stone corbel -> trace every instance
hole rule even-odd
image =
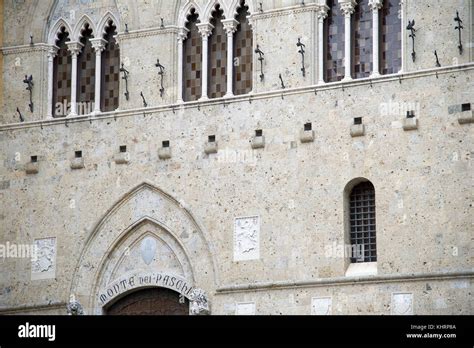
[[[84,314],[83,308],[82,306],[77,300],[73,299],[71,299],[67,305],[66,307],[67,309],[67,314],[73,316],[85,315]]]
[[[190,306],[190,314],[193,315],[209,315],[210,313],[210,309],[207,295],[206,295],[205,291],[199,288],[194,288],[190,296],[191,303]]]

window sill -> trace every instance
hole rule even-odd
[[[365,263],[351,263],[347,269],[345,275],[347,277],[371,276],[373,276],[377,275],[377,262],[367,262]]]

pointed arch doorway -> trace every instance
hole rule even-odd
[[[179,294],[176,292],[166,288],[156,287],[143,289],[130,293],[111,304],[104,311],[106,315],[189,315],[189,300],[183,297],[184,302],[180,301]]]

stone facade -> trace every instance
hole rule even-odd
[[[262,1],[248,1],[254,40],[265,54],[263,82],[257,54],[253,60],[253,91],[247,95],[182,103],[179,99],[178,39],[189,10],[194,6],[205,23],[217,1],[48,0],[4,1],[3,16],[3,102],[0,119],[0,244],[38,245],[38,258],[0,257],[0,314],[65,314],[71,297],[78,301],[86,314],[102,314],[104,304],[124,293],[156,284],[179,292],[190,301],[190,311],[195,314],[473,314],[472,302],[473,168],[473,113],[464,106],[474,102],[473,0],[403,0],[402,10],[402,69],[399,74],[332,83],[320,82],[318,17],[325,1]],[[74,35],[85,19],[98,31],[109,17],[117,24],[121,61],[129,72],[130,100],[124,98],[125,80],[121,80],[120,106],[117,111],[54,119],[48,117],[48,53],[55,27],[64,22]],[[347,201],[349,187],[362,178],[372,181],[376,191],[377,263],[354,268],[343,249],[348,240]],[[457,10],[463,21],[463,54],[459,54],[454,18]],[[25,75],[33,75],[34,113],[28,110],[29,96],[22,81]],[[411,58],[412,42],[405,24],[414,18],[416,23],[415,62]],[[301,56],[296,45],[298,38],[306,45],[304,78],[301,73]],[[235,11],[239,1],[220,1],[227,16]],[[158,58],[164,67],[164,94],[160,97],[161,78],[155,65]],[[300,139],[305,124],[311,123],[311,141]],[[263,147],[253,148],[256,130],[262,130]],[[361,132],[354,132],[354,118],[362,117]],[[214,151],[207,151],[211,134],[215,136]],[[407,121],[406,111],[415,111],[415,120]],[[37,156],[34,172],[28,171],[33,156]],[[437,68],[433,50],[437,51],[442,66]],[[26,121],[19,122],[17,107]],[[143,108],[142,91],[149,107]],[[280,88],[280,73],[286,88]]]

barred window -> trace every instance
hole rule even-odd
[[[350,241],[353,251],[351,258],[351,263],[368,262],[374,262],[377,260],[376,249],[376,219],[375,190],[373,185],[370,181],[365,181],[353,187],[350,193],[349,200]]]
[[[189,31],[188,36],[184,42],[183,48],[184,50],[184,62],[183,66],[184,90],[183,97],[184,101],[194,101],[199,99],[202,94],[202,40],[196,24],[198,23],[198,14],[193,9],[188,17],[188,21],[186,27]]]
[[[95,52],[89,39],[94,38],[91,27],[86,23],[83,30],[81,32],[81,37],[80,42],[84,45],[78,57],[77,73],[78,79],[77,99],[78,103],[78,114],[87,114],[93,111],[93,103],[95,99]]]
[[[208,62],[209,66],[208,82],[209,90],[209,98],[216,98],[223,97],[226,93],[227,86],[226,81],[227,48],[227,40],[226,33],[223,26],[222,19],[224,19],[223,14],[223,10],[217,4],[212,18],[210,22],[214,27],[213,31],[209,39],[209,53],[208,51],[209,58]]]
[[[113,111],[119,107],[119,100],[120,78],[119,74],[120,64],[120,50],[117,44],[114,36],[117,34],[115,25],[110,21],[103,38],[107,41],[102,57],[102,61],[101,104],[101,110],[105,112]]]
[[[252,29],[248,21],[247,17],[249,14],[249,7],[245,5],[245,1],[242,1],[241,6],[235,19],[239,22],[234,39],[234,60],[235,64],[234,69],[233,84],[234,88],[233,95],[240,95],[247,94],[252,90],[253,70],[253,34]]]
[[[373,45],[372,20],[373,18],[372,11],[369,7],[368,0],[361,0],[355,7],[355,11],[352,17],[352,43],[353,47],[352,52],[353,57],[352,68],[352,76],[355,78],[362,78],[369,77],[373,69]]]
[[[71,81],[72,59],[69,53],[66,42],[70,41],[69,34],[64,27],[63,27],[58,35],[58,39],[55,43],[59,49],[53,63],[53,97],[52,114],[55,117],[64,117],[67,113],[68,104],[70,103],[71,95]],[[58,106],[62,104],[62,108]]]
[[[381,28],[382,32],[381,49],[381,74],[391,74],[399,72],[402,64],[401,49],[402,34],[401,29],[401,13],[400,0],[384,0],[383,4],[381,20],[382,22]]]
[[[328,0],[329,11],[327,19],[325,22],[325,52],[326,82],[333,82],[342,80],[345,72],[344,69],[345,39],[344,33],[345,27],[344,16],[341,11],[337,0]]]

